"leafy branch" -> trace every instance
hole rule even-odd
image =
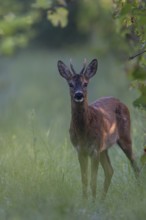
[[[113,16],[115,19],[116,24],[118,33],[122,36],[128,45],[130,52],[131,50],[136,51],[141,51],[134,55],[129,57],[129,60],[136,58],[135,64],[133,70],[127,74],[130,74],[132,78],[132,86],[140,91],[140,97],[133,102],[134,106],[138,107],[142,107],[146,110],[146,56],[139,56],[146,52],[146,1],[144,0],[136,1],[138,0],[128,0],[124,1],[120,0],[115,0],[114,3],[114,9]]]

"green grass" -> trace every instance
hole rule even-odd
[[[130,220],[145,219],[146,213],[145,207],[146,201],[146,186],[145,169],[143,171],[139,183],[135,179],[129,163],[122,151],[116,146],[109,151],[114,169],[114,174],[110,188],[105,202],[101,203],[100,198],[103,185],[103,172],[101,168],[99,170],[97,190],[97,202],[93,204],[90,196],[86,205],[82,205],[81,190],[80,171],[76,153],[70,143],[69,139],[68,130],[70,118],[70,102],[68,88],[65,81],[58,75],[56,64],[57,60],[61,58],[68,64],[68,59],[71,56],[78,69],[87,51],[81,49],[79,54],[77,50],[71,51],[52,51],[48,52],[43,50],[27,51],[18,54],[12,58],[3,58],[1,61],[1,69],[0,102],[1,106],[0,113],[0,218],[14,220],[25,219],[36,220],[47,219],[52,220],[65,219],[104,220],[108,219],[115,220],[126,219]],[[89,100],[93,100],[101,96],[108,95],[112,95],[118,97],[128,105],[131,111],[132,119],[132,127],[133,147],[138,161],[142,153],[144,142],[144,126],[143,122],[145,114],[133,108],[131,103],[138,93],[129,90],[129,85],[121,65],[110,55],[99,58],[99,68],[98,75],[90,82],[89,91]],[[96,54],[92,55],[88,53],[88,60],[92,59]]]

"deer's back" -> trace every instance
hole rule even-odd
[[[119,99],[112,97],[103,97],[90,104],[90,106],[91,106],[96,109],[101,110],[103,109],[105,112],[115,112],[115,110],[119,104],[121,104],[125,106],[123,103],[121,103]]]
[[[101,112],[104,118],[108,120],[108,121],[113,123],[116,119],[117,121],[117,117],[122,117],[126,119],[129,119],[130,115],[129,116],[129,111],[126,105],[122,103],[119,99],[112,97],[102,97],[94,102],[89,106],[93,107],[96,110]]]

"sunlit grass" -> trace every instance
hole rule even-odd
[[[0,219],[52,219],[88,219],[92,220],[99,219],[126,219],[130,220],[145,219],[146,214],[145,207],[146,202],[145,177],[145,168],[143,171],[139,183],[135,179],[130,165],[127,159],[121,150],[116,146],[109,151],[110,155],[115,172],[112,181],[106,200],[101,203],[100,198],[103,185],[103,170],[99,168],[97,191],[97,202],[93,204],[90,196],[86,205],[82,205],[81,192],[81,186],[79,165],[76,153],[70,143],[69,139],[68,130],[70,118],[70,102],[68,89],[66,83],[59,75],[57,71],[56,64],[57,60],[61,58],[67,63],[67,59],[70,55],[67,51],[49,53],[45,51],[26,51],[25,53],[19,54],[12,59],[3,60],[3,74],[7,74],[5,78],[7,85],[6,90],[1,89],[3,94],[0,98],[1,107],[0,114],[1,123],[0,128]],[[130,107],[132,118],[132,132],[133,146],[138,162],[142,153],[144,142],[143,138],[144,130],[143,119],[145,114],[133,109],[131,103],[137,94],[129,89],[128,82],[122,70],[112,57],[107,57],[99,59],[99,72],[95,79],[90,82],[89,89],[89,100],[92,101],[98,97],[106,95],[113,95],[122,99]],[[85,52],[83,50],[79,55],[75,50],[72,56],[77,64],[77,69],[79,69]],[[89,55],[88,59],[92,59],[93,55]]]

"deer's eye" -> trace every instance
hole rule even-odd
[[[87,87],[88,83],[84,83],[83,86],[85,89]]]
[[[74,87],[73,83],[69,83],[69,87],[72,88]]]

